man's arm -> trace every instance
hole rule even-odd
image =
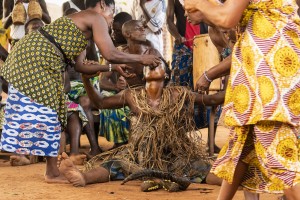
[[[193,92],[195,95],[196,96],[195,101],[196,104],[202,104],[206,106],[220,105],[224,102],[225,98],[225,91],[220,91],[220,92],[210,95],[201,94],[194,92]]]
[[[4,28],[6,29],[10,26],[12,25],[12,20],[11,13],[13,9],[14,5],[14,1],[12,0],[4,0],[3,3],[3,18],[2,20]]]
[[[167,18],[166,23],[167,21],[167,27],[171,35],[175,38],[175,42],[176,44],[180,44],[180,43],[184,42],[184,38],[180,35],[174,22],[175,21],[174,14],[175,14],[174,11],[175,7],[174,0],[168,0],[167,13]]]
[[[42,9],[42,21],[43,21],[47,24],[51,23],[51,18],[49,14],[45,0],[40,0],[39,2]]]
[[[89,80],[89,77],[83,75],[82,78],[85,88],[86,91],[90,99],[95,106],[99,109],[114,109],[121,108],[128,105],[127,100],[129,91],[128,90],[124,90],[117,94],[109,97],[105,97],[99,93],[99,91],[93,87]]]

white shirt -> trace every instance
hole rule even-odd
[[[166,8],[165,1],[163,0],[150,0],[152,1],[147,1],[145,4],[145,8],[146,8],[151,18],[147,23],[147,27],[145,31],[147,35],[147,39],[152,42],[153,46],[163,55],[163,48],[164,46],[163,41],[162,32],[159,34],[153,34],[156,32],[162,29],[165,22],[166,16]],[[134,0],[132,11],[131,15],[132,15],[133,19],[138,20],[146,21],[146,19],[144,15],[144,13],[140,5],[140,0]]]

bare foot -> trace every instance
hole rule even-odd
[[[83,175],[75,166],[72,161],[65,152],[63,152],[60,159],[61,159],[60,165],[59,168],[60,172],[65,176],[67,180],[75,186],[77,187],[82,186],[82,187],[86,185],[86,183]]]
[[[85,160],[87,156],[85,155],[80,154],[76,155],[72,154],[74,155],[70,155],[70,159],[71,159],[74,165],[83,165]]]
[[[28,159],[23,155],[14,155],[10,156],[10,162],[11,166],[21,166],[28,165],[30,164],[30,160]]]
[[[45,175],[45,181],[48,183],[59,183],[68,184],[69,182],[65,177],[63,174],[58,175],[60,176],[53,176]]]

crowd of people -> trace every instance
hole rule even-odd
[[[68,0],[62,6],[63,16],[51,22],[46,2],[42,0],[3,0],[3,16],[0,37],[0,57],[3,62],[0,69],[1,81],[1,91],[7,93],[7,99],[1,106],[1,136],[0,149],[4,152],[11,152],[10,160],[12,166],[33,164],[42,158],[46,161],[45,181],[49,183],[70,183],[77,186],[123,179],[127,177],[143,177],[142,192],[164,188],[172,192],[186,189],[191,182],[221,185],[218,199],[232,199],[240,185],[244,188],[245,199],[259,199],[259,192],[284,193],[284,199],[300,199],[299,187],[300,167],[299,155],[300,83],[299,39],[300,21],[297,0],[167,0],[136,0],[121,2],[121,0]],[[223,113],[215,119],[215,131],[218,119],[230,129],[229,139],[221,149],[215,145],[216,159],[208,156],[207,146],[197,132],[199,128],[207,127],[207,114],[217,107]],[[218,51],[220,62],[208,69],[198,78],[193,77],[193,70],[203,67],[192,64],[197,55],[194,51],[193,38],[203,34],[208,35]],[[174,45],[170,62],[165,61],[168,32],[173,37]],[[80,135],[86,133],[91,149],[83,155],[80,151]],[[98,140],[99,135],[114,143],[110,151],[103,152]],[[211,81],[222,77],[222,89],[213,94],[209,93]],[[76,168],[86,160],[84,173]],[[66,153],[66,143],[70,143],[70,151]]]

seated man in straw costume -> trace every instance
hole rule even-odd
[[[69,181],[75,186],[85,186],[86,184],[107,182],[111,180],[116,180],[121,179],[130,174],[146,169],[155,170],[164,173],[170,173],[180,179],[169,178],[173,181],[179,180],[178,184],[180,189],[186,189],[189,184],[185,185],[181,185],[180,180],[186,177],[188,184],[192,181],[201,182],[205,179],[208,184],[220,184],[220,181],[208,174],[211,166],[200,135],[195,133],[193,117],[193,109],[194,103],[210,105],[221,104],[224,99],[224,91],[213,95],[204,95],[192,92],[186,88],[181,86],[168,86],[169,76],[168,72],[169,68],[165,62],[161,62],[159,66],[155,68],[145,66],[143,70],[144,80],[146,81],[145,86],[133,88],[128,88],[113,96],[105,97],[97,92],[88,80],[89,77],[83,75],[83,81],[87,92],[90,98],[99,109],[103,109],[107,108],[114,109],[129,106],[131,111],[131,125],[129,143],[109,152],[100,154],[88,162],[86,172],[83,173],[79,171],[65,153],[62,154],[60,165],[60,170]],[[159,188],[160,183],[153,181],[154,185],[141,189],[144,191],[149,191],[153,188]],[[96,160],[103,160],[101,167],[96,166]],[[155,173],[151,175],[156,176]]]
[[[122,51],[127,53],[144,54],[149,54],[156,55],[161,57],[161,54],[154,48],[152,46],[151,42],[146,39],[146,35],[144,26],[141,20],[130,20],[131,16],[126,13],[120,13],[114,18],[113,27],[113,38],[116,44],[124,44],[118,47]],[[129,132],[129,121],[127,116],[130,111],[128,107],[126,107],[119,109],[107,109],[101,110],[100,119],[100,136],[104,137],[109,141],[114,143],[113,148],[118,147],[128,142]],[[106,72],[102,74],[100,87],[104,96],[110,96],[128,87],[133,87],[140,86],[144,85],[143,76],[143,65],[137,64],[129,64],[133,68],[128,70],[130,74],[131,73],[137,74],[135,77],[125,78],[116,73],[112,72]],[[125,39],[126,44],[123,43]],[[122,15],[122,18],[118,17]],[[107,92],[112,91],[114,92]]]

